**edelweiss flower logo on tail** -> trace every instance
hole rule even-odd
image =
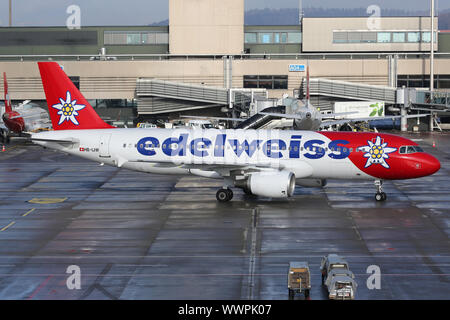
[[[381,139],[378,135],[374,144],[372,141],[368,141],[368,146],[359,147],[358,150],[365,151],[364,157],[368,158],[365,167],[366,168],[374,164],[380,164],[384,167],[389,169],[390,167],[386,161],[390,157],[387,155],[397,150],[397,148],[386,147],[389,144],[385,143],[381,144]]]
[[[77,111],[81,110],[85,108],[85,105],[78,105],[76,104],[77,100],[71,100],[71,95],[69,91],[67,91],[66,99],[65,101],[61,98],[59,98],[60,102],[60,104],[56,104],[52,106],[54,108],[60,111],[56,114],[60,115],[60,119],[58,125],[62,124],[65,121],[71,121],[71,122],[76,125],[80,125],[76,118],[79,114]]]

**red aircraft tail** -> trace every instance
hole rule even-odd
[[[6,77],[6,73],[4,71],[3,75],[4,79],[4,91],[5,109],[5,113],[11,112],[12,110],[11,102],[8,91],[8,85]]]
[[[101,129],[114,128],[102,120],[61,68],[56,62],[38,62],[38,64],[45,93],[50,117],[52,122],[53,129],[56,130],[95,129]]]

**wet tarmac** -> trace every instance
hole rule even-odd
[[[106,166],[15,141],[0,156],[0,299],[288,299],[287,270],[289,261],[307,261],[311,269],[311,300],[327,299],[327,293],[321,283],[319,267],[322,255],[338,253],[347,259],[358,283],[356,299],[450,299],[450,192],[449,183],[450,161],[450,134],[407,134],[440,160],[443,168],[434,175],[423,179],[388,182],[383,185],[389,199],[384,203],[375,203],[373,182],[331,181],[323,188],[297,188],[293,198],[283,200],[249,197],[236,188],[232,203],[218,204],[214,196],[221,182],[191,176],[179,177],[144,174]],[[366,283],[370,275],[366,272],[369,265],[378,265],[381,271],[381,288],[369,290]],[[71,274],[65,271],[74,264],[81,270],[81,289],[68,289],[67,282]]]

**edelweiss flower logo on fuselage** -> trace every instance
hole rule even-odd
[[[396,148],[387,147],[388,143],[382,143],[381,139],[378,135],[374,144],[372,141],[367,141],[369,146],[362,146],[357,149],[365,152],[364,157],[368,158],[364,168],[366,168],[374,164],[380,164],[384,167],[389,169],[390,167],[386,161],[389,157],[388,154],[394,152],[398,149]]]
[[[71,100],[71,95],[69,91],[67,91],[66,99],[65,101],[61,98],[59,98],[60,102],[60,104],[56,104],[52,106],[54,108],[60,111],[56,114],[60,115],[60,119],[58,125],[62,124],[65,121],[71,121],[71,122],[76,125],[80,125],[76,118],[79,114],[77,111],[81,110],[85,108],[85,105],[78,105],[76,104],[77,100]]]

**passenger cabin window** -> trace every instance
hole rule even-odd
[[[399,152],[401,154],[410,154],[420,152],[424,152],[422,148],[418,146],[401,146]]]

